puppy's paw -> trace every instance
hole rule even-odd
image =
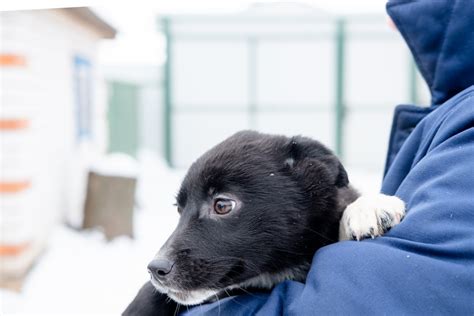
[[[360,240],[369,237],[374,238],[383,234],[391,228],[398,224],[405,215],[405,205],[402,200],[394,196],[389,196],[380,194],[374,195],[365,195],[360,197],[355,201],[346,207],[340,222],[339,235],[339,240],[347,240],[351,239]]]

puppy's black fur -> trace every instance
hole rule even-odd
[[[181,216],[178,226],[156,257],[172,262],[172,270],[164,277],[152,277],[153,286],[164,294],[157,293],[148,282],[127,309],[124,315],[147,315],[166,314],[167,310],[174,312],[177,306],[165,301],[166,293],[173,299],[185,304],[196,304],[234,288],[268,288],[286,279],[304,281],[314,253],[321,247],[337,241],[340,218],[345,207],[359,196],[350,186],[346,172],[336,156],[322,144],[314,140],[299,136],[291,138],[264,134],[251,131],[244,131],[233,135],[204,154],[190,168],[183,182],[177,197],[177,203]],[[235,201],[235,209],[221,216],[215,212],[215,202],[222,196]]]

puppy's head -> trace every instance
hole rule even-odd
[[[314,253],[318,248],[337,240],[337,228],[339,217],[337,211],[337,189],[348,185],[347,175],[337,158],[319,142],[303,137],[288,138],[283,136],[273,136],[250,131],[243,131],[232,136],[205,153],[190,167],[177,196],[177,207],[181,217],[177,227],[149,266],[154,286],[177,302],[188,305],[198,304],[226,289],[249,285],[269,287],[287,278],[303,280]]]

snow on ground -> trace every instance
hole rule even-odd
[[[0,289],[0,315],[119,315],[134,296],[140,287],[149,278],[145,267],[178,223],[178,215],[173,204],[175,195],[185,171],[168,170],[162,162],[149,155],[142,155],[141,159],[137,195],[137,210],[135,214],[135,238],[119,237],[108,243],[99,231],[86,231],[79,232],[61,225],[53,232],[47,249],[27,277],[22,292],[18,294]],[[380,176],[352,168],[349,174],[351,181],[361,192],[377,192],[380,184]]]
[[[133,239],[126,237],[119,237],[108,243],[100,231],[91,231],[79,232],[64,226],[57,227],[52,234],[46,250],[26,278],[21,294],[0,290],[0,315],[120,315],[141,286],[149,277],[146,268],[148,263],[173,230],[178,221],[178,213],[173,205],[175,196],[184,173],[183,171],[172,171],[166,168],[162,162],[148,155],[144,155],[141,160],[140,178],[137,190],[137,209],[135,213],[134,226],[135,235]]]

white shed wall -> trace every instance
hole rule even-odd
[[[22,56],[26,63],[22,66],[4,66],[0,68],[1,80],[0,85],[1,119],[25,119],[29,121],[28,127],[20,131],[1,131],[2,164],[0,181],[12,181],[25,180],[31,183],[30,189],[20,194],[2,194],[2,202],[6,200],[8,205],[2,205],[0,222],[2,233],[1,243],[13,244],[31,241],[43,241],[52,225],[64,217],[75,224],[79,224],[85,186],[85,168],[89,159],[104,150],[106,138],[105,131],[105,88],[95,62],[98,36],[86,26],[58,10],[38,10],[32,11],[1,12],[0,17],[1,53]],[[91,136],[87,139],[79,139],[76,135],[77,126],[76,119],[77,107],[74,80],[74,56],[80,56],[91,62]],[[25,232],[18,236],[13,232]],[[15,224],[9,223],[14,218]]]

